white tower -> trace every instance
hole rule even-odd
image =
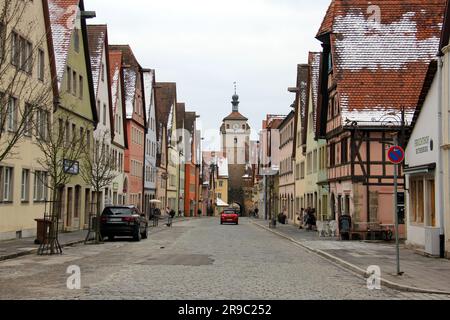
[[[220,131],[221,139],[222,151],[228,160],[229,165],[245,165],[249,163],[249,152],[251,128],[248,124],[248,119],[239,113],[239,97],[236,92],[236,82],[235,85],[235,92],[232,98],[232,113],[223,119],[223,123],[221,127],[221,133]]]

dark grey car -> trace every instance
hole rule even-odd
[[[115,236],[131,236],[135,241],[139,241],[148,237],[148,220],[145,215],[140,212],[139,209],[134,206],[109,206],[104,209],[101,216],[100,231],[103,238],[108,237],[109,240],[113,240]]]

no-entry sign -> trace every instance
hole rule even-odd
[[[405,152],[402,147],[398,146],[394,146],[390,148],[388,152],[388,158],[391,163],[395,164],[399,164],[403,162],[405,157]]]

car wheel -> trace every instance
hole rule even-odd
[[[108,240],[110,241],[114,241],[115,236],[113,235],[108,235]]]
[[[147,239],[148,237],[148,228],[146,225],[144,232],[142,234],[142,239]]]
[[[134,241],[135,241],[139,242],[141,239],[141,235],[139,227],[137,227],[135,231],[135,233],[133,237]]]
[[[239,225],[239,222],[236,222],[236,225]]]

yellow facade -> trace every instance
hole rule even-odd
[[[34,143],[35,138],[30,135],[21,139],[16,146],[0,164],[1,174],[0,229],[0,240],[24,237],[30,237],[36,235],[36,223],[34,219],[44,217],[45,203],[49,193],[41,183],[35,189],[35,177],[43,170],[34,159],[41,154],[38,148]],[[21,81],[25,82],[24,90],[19,93],[9,91],[5,88],[9,83],[6,79],[17,73],[16,68],[11,65],[11,45],[8,40],[5,44],[5,64],[9,64],[9,73],[3,73],[0,77],[0,91],[8,95],[13,95],[16,99],[17,117],[21,116],[27,102],[41,100],[43,109],[50,124],[52,120],[52,101],[53,97],[50,85],[51,74],[49,64],[49,55],[45,36],[46,32],[43,11],[42,1],[12,1],[12,5],[26,6],[21,19],[13,19],[10,25],[5,26],[8,39],[11,34],[13,25],[16,34],[30,42],[34,52],[31,59],[32,65],[31,73],[21,72]],[[8,137],[9,133],[5,132],[1,138],[2,146]],[[5,187],[5,178],[7,174],[10,180],[9,189]],[[38,63],[42,60],[44,69],[41,70]],[[6,1],[2,0],[1,5],[2,9]],[[38,57],[38,51],[42,51],[42,56]]]
[[[80,21],[78,21],[77,26],[73,32],[65,69],[60,88],[60,105],[54,116],[55,121],[64,120],[69,120],[69,128],[70,132],[79,132],[83,129],[86,135],[86,139],[90,141],[90,146],[92,146],[92,139],[95,126],[95,117],[91,103],[92,99],[91,94],[87,64],[85,53],[85,45],[83,38]],[[61,209],[62,228],[66,231],[71,231],[83,229],[89,224],[89,215],[96,214],[95,210],[96,194],[92,192],[92,187],[86,184],[81,175],[72,175],[69,182],[65,186],[62,194]],[[69,88],[70,81],[68,80],[69,72],[72,79],[78,79],[83,78],[82,89],[79,83],[76,90]],[[76,35],[79,40],[79,48],[76,50],[73,42]],[[81,159],[68,159],[75,161],[81,161]],[[79,90],[83,90],[83,94],[81,95]],[[76,72],[76,78],[72,77]]]

